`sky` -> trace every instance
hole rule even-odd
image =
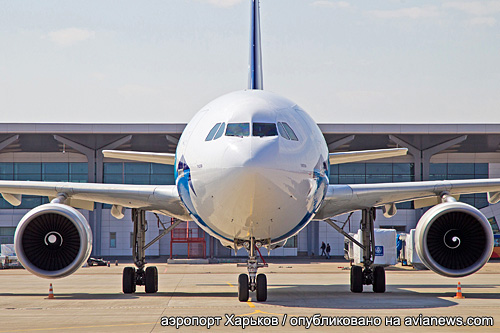
[[[247,88],[248,73],[250,0],[93,0],[85,1],[63,0],[28,0],[20,1],[0,0],[0,123],[22,122],[29,123],[185,123],[208,102],[226,93]],[[500,1],[360,0],[356,1],[310,0],[261,0],[261,20],[264,88],[290,99],[302,107],[319,123],[500,123]]]

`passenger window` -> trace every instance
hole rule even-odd
[[[283,137],[288,140],[290,140],[290,139],[284,128],[282,123],[280,122],[278,122],[278,128],[279,134]]]
[[[226,136],[239,136],[237,137],[249,136],[249,123],[231,123],[227,125]]]
[[[218,139],[219,138],[223,135],[225,127],[225,123],[222,123],[214,138],[214,140]]]
[[[255,136],[263,137],[268,136],[276,136],[278,135],[276,127],[276,124],[272,123],[253,123],[252,128],[252,135]]]
[[[283,122],[283,125],[287,133],[291,140],[296,141],[298,141],[298,139],[294,132],[291,128],[287,123]]]
[[[213,138],[217,132],[217,129],[218,131],[220,124],[221,126],[221,123],[217,123],[210,131],[205,140],[205,141],[209,141],[213,139]]]

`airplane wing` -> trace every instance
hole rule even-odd
[[[126,151],[108,150],[104,150],[103,153],[104,157],[111,158],[129,160],[144,162],[164,164],[171,165],[175,165],[175,154],[167,153],[156,153],[146,152]]]
[[[327,193],[321,207],[315,216],[314,220],[323,220],[334,216],[353,211],[373,207],[383,207],[386,216],[391,216],[395,214],[395,203],[410,201],[414,201],[415,208],[424,207],[439,204],[442,193],[447,193],[453,196],[457,197],[462,194],[484,193],[488,192],[488,201],[491,203],[496,203],[500,201],[500,179],[477,179],[473,180],[455,180],[412,182],[368,184],[342,185],[329,185]]]
[[[131,208],[141,208],[146,210],[155,211],[167,215],[176,217],[182,220],[192,220],[181,201],[175,185],[163,185],[159,186],[151,185],[100,184],[96,183],[47,182],[29,181],[0,181],[0,192],[6,201],[16,206],[20,204],[22,199],[22,195],[33,195],[46,196],[50,199],[62,194],[68,197],[67,204],[76,208],[80,208],[92,210],[94,202],[98,202],[102,203]]]
[[[331,165],[336,164],[349,163],[377,159],[394,157],[406,155],[409,149],[405,148],[393,148],[391,149],[365,150],[366,151],[354,151],[331,153],[329,155],[329,160]]]

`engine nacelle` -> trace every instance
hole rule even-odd
[[[494,240],[492,229],[486,217],[476,208],[467,204],[459,202],[446,202],[437,205],[428,210],[420,219],[415,232],[417,253],[424,264],[430,269],[439,274],[449,277],[462,277],[472,274],[484,266],[491,256]]]
[[[83,215],[72,207],[63,204],[49,203],[35,208],[28,212],[18,224],[15,234],[15,248],[18,259],[25,268],[35,275],[46,278],[59,278],[67,276],[73,273],[87,261],[92,248],[92,234],[89,224]]]

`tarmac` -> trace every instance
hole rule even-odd
[[[490,262],[476,274],[458,279],[446,278],[429,271],[420,271],[399,265],[386,270],[387,292],[382,294],[373,293],[370,286],[365,286],[364,293],[356,294],[349,291],[349,262],[337,260],[271,260],[269,267],[260,269],[258,273],[266,273],[268,280],[268,301],[256,302],[254,292],[249,302],[239,302],[237,298],[237,275],[246,272],[246,268],[238,268],[235,263],[211,264],[177,264],[157,263],[159,274],[159,292],[155,294],[144,294],[144,287],[138,286],[136,294],[122,294],[121,289],[122,271],[125,265],[106,267],[84,267],[70,277],[54,280],[39,278],[22,269],[0,269],[0,332],[153,332],[176,331],[175,324],[180,324],[181,331],[240,331],[244,325],[255,324],[244,329],[248,331],[307,331],[334,330],[364,332],[381,331],[478,331],[500,331],[500,261]],[[465,323],[471,316],[476,325],[494,324],[494,326],[457,326],[450,323],[438,326],[446,320],[461,320]],[[464,299],[454,298],[460,280]],[[55,299],[48,299],[49,283],[53,284]]]

